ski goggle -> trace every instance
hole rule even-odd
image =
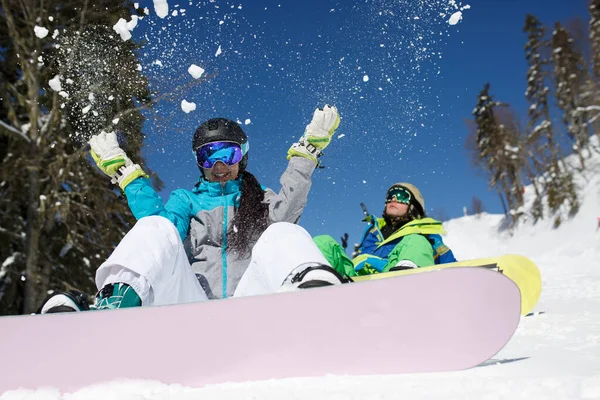
[[[407,189],[397,186],[399,187],[394,187],[389,190],[386,196],[386,204],[390,202],[394,199],[398,202],[404,204],[410,204],[412,197],[411,193]]]
[[[213,168],[216,163],[220,161],[227,165],[231,166],[236,164],[241,161],[243,157],[248,151],[248,142],[241,146],[234,142],[220,141],[218,142],[213,142],[200,146],[195,153],[197,162],[200,167],[207,169]]]

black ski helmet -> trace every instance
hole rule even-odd
[[[240,126],[240,125],[233,121],[225,118],[213,118],[202,123],[196,130],[193,137],[192,148],[194,155],[198,148],[205,144],[218,141],[229,141],[239,144],[243,149],[248,142],[247,136]],[[248,152],[246,152],[239,163],[240,171],[244,171],[247,165],[248,157]],[[199,165],[199,167],[202,172],[202,168]]]

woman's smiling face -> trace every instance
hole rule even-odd
[[[239,163],[229,166],[224,163],[219,161],[212,168],[208,169],[204,168],[203,170],[206,181],[207,180],[210,182],[224,182],[236,179],[239,173]]]

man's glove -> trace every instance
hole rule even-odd
[[[115,132],[106,132],[102,131],[100,134],[92,136],[89,142],[91,149],[90,153],[98,167],[107,175],[112,178],[111,183],[119,185],[122,190],[135,179],[139,177],[148,177],[138,164],[133,164],[124,151],[119,146]]]
[[[297,143],[294,143],[288,151],[288,160],[293,156],[299,156],[307,158],[317,163],[323,149],[328,146],[335,131],[338,127],[340,122],[340,117],[335,106],[325,105],[323,109],[317,108],[314,112],[312,120],[307,126],[303,135]]]

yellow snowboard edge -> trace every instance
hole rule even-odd
[[[516,254],[508,254],[500,256],[467,260],[452,263],[435,265],[427,267],[354,277],[350,278],[355,282],[389,278],[393,277],[433,271],[447,268],[458,267],[485,267],[492,268],[497,267],[498,271],[502,273],[513,281],[519,287],[521,294],[521,315],[527,315],[533,310],[541,295],[542,285],[541,274],[536,264],[531,260],[524,256]]]

